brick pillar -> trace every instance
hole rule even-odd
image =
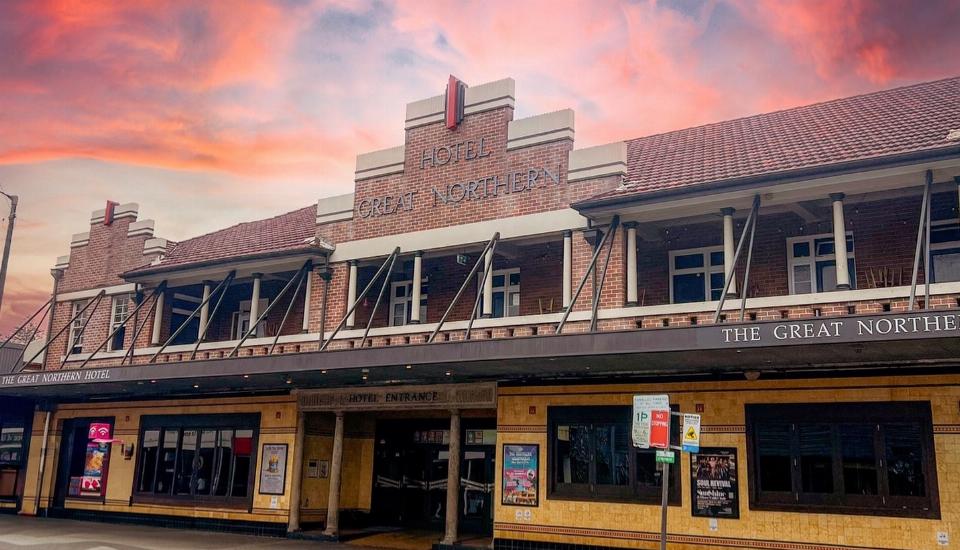
[[[607,308],[622,307],[626,304],[625,283],[625,240],[622,226],[617,232],[613,240],[613,247],[600,301],[600,309]],[[575,231],[572,240],[572,280],[574,293],[588,268],[594,251],[593,239],[590,238],[592,231]],[[573,307],[573,311],[591,310],[595,283],[599,281],[606,257],[607,252],[606,245],[598,257],[593,273],[589,275],[581,293]],[[609,227],[604,227],[601,231],[607,231]],[[603,238],[601,233],[598,238]]]

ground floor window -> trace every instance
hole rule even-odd
[[[751,508],[926,517],[939,517],[939,508],[930,406],[928,402],[892,402],[888,403],[747,405],[746,410],[749,462]]]
[[[550,485],[549,497],[591,500],[617,500],[636,501],[653,504],[660,502],[661,470],[655,462],[655,451],[635,448],[631,443],[631,408],[618,406],[598,406],[594,407],[549,407],[548,412],[549,435],[548,456]],[[675,467],[670,470],[669,489],[670,504],[680,505],[680,467]],[[674,438],[679,441],[679,423],[674,422]]]
[[[260,415],[225,415],[168,416],[145,416],[141,426],[140,449],[134,493],[148,497],[181,498],[187,499],[204,498],[224,501],[235,500],[246,503],[252,495],[256,441]]]
[[[0,499],[11,498],[16,496],[22,470],[25,461],[24,450],[26,440],[25,435],[25,425],[24,418],[20,415],[5,415],[0,410]]]

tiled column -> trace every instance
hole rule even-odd
[[[731,279],[726,296],[730,298],[737,296],[736,279],[734,268],[735,244],[733,215],[735,211],[733,208],[723,208],[721,212],[723,216],[723,242],[724,266],[725,280],[728,276]],[[709,302],[709,291],[707,297]]]
[[[211,285],[210,281],[204,281],[202,295],[202,304],[199,316],[198,340],[205,339],[207,327],[209,320],[209,300],[211,292]]]
[[[457,542],[458,533],[460,479],[460,461],[461,451],[460,447],[461,435],[461,418],[459,410],[452,410],[450,420],[447,490],[446,499],[445,534],[440,544],[453,545]]]
[[[300,531],[300,518],[301,492],[303,465],[303,452],[305,428],[305,413],[302,411],[298,411],[297,423],[294,448],[291,485],[290,508],[288,527],[288,533]]]
[[[418,324],[421,322],[420,315],[421,290],[422,270],[422,261],[423,251],[417,251],[414,256],[413,267],[412,284],[411,299],[410,324]]]
[[[573,270],[572,245],[572,230],[565,230],[563,233],[563,255],[562,278],[562,305],[564,310],[569,308],[572,297],[572,274]]]
[[[634,306],[638,305],[637,257],[637,222],[626,222],[624,226],[626,233],[626,306]]]
[[[356,300],[357,298],[357,286],[358,268],[356,260],[351,260],[348,262],[349,268],[347,298],[346,308],[349,310]],[[346,328],[350,329],[354,327],[355,321],[355,312],[352,310],[347,318]]]
[[[850,289],[850,275],[848,267],[848,257],[846,245],[846,238],[845,223],[843,207],[843,200],[845,196],[843,193],[834,193],[829,195],[832,202],[833,218],[833,227],[835,254],[837,290],[845,290]]]
[[[488,274],[484,282],[483,290],[482,311],[482,317],[488,318],[493,316],[493,250],[488,250],[485,256],[484,267]]]
[[[339,532],[339,513],[343,446],[344,432],[344,411],[335,411],[335,428],[330,470],[326,526],[323,534],[330,537],[337,537]]]

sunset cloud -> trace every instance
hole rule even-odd
[[[895,86],[960,74],[960,3],[948,0],[919,3],[857,0],[699,0],[664,2],[567,1],[461,2],[411,0],[195,2],[26,0],[0,3],[0,187],[22,198],[0,330],[15,324],[49,293],[48,270],[57,255],[67,253],[70,234],[84,230],[87,214],[108,199],[140,202],[142,216],[156,218],[159,235],[177,240],[240,221],[292,210],[325,195],[350,191],[355,154],[401,143],[404,103],[440,93],[448,73],[475,84],[510,76],[517,80],[517,117],[568,107],[576,109],[578,146],[587,146]]]

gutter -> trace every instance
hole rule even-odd
[[[163,264],[146,268],[140,268],[119,274],[125,280],[135,282],[139,278],[164,273],[184,272],[202,268],[230,264],[238,262],[286,257],[307,254],[314,254],[320,256],[328,256],[335,248],[325,243],[318,246],[311,246],[275,251],[222,258],[164,266]]]
[[[841,175],[864,170],[866,168],[889,168],[912,164],[921,161],[933,161],[960,157],[960,144],[950,147],[919,151],[881,157],[876,157],[845,162],[730,179],[697,184],[692,184],[656,191],[610,196],[594,200],[588,199],[570,205],[585,215],[585,211],[624,204],[638,204],[664,202],[679,195],[692,196],[711,194],[713,192],[759,187],[765,184],[778,184],[789,183],[801,180]]]

